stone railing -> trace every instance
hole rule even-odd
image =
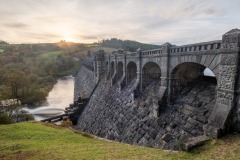
[[[130,52],[125,55],[128,57],[132,57],[137,56],[137,52]]]
[[[152,50],[142,51],[141,54],[143,56],[156,56],[161,54],[162,52],[163,54],[163,50],[161,49],[156,49]]]
[[[170,52],[170,53],[174,53],[191,52],[198,52],[212,50],[220,49],[221,47],[221,42],[223,41],[219,40],[218,41],[202,42],[203,43],[189,44],[190,45],[177,46],[171,47]]]

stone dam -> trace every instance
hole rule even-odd
[[[230,132],[240,132],[240,120],[239,93],[240,82],[239,78],[240,52],[240,30],[234,29],[222,35],[222,40],[211,41],[181,46],[175,46],[168,43],[163,44],[159,49],[143,51],[139,49],[135,52],[127,52],[120,49],[107,55],[102,49],[93,54],[93,56],[82,59],[80,68],[75,78],[74,101],[74,105],[80,107],[75,118],[76,129],[104,138],[125,143],[157,148],[176,150],[184,148],[189,149],[193,145],[198,144],[210,138],[218,138]],[[204,76],[204,71],[208,67],[213,73],[215,77]],[[78,105],[84,100],[84,105]]]

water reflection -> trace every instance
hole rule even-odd
[[[73,102],[74,81],[74,78],[70,76],[68,76],[58,80],[51,91],[50,91],[46,102],[40,106],[34,109],[29,108],[25,108],[25,110],[29,111],[34,116],[35,120],[39,120],[38,121],[49,117],[59,115],[64,113],[64,109],[69,106],[69,104]]]

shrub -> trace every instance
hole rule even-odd
[[[12,120],[7,114],[3,113],[4,114],[0,114],[0,124],[11,124],[12,122]]]
[[[73,125],[71,120],[69,119],[62,121],[61,122],[60,126],[65,127],[69,127]]]

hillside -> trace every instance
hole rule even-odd
[[[192,159],[190,160],[209,159],[223,160],[228,159],[240,159],[240,135],[238,134],[230,135],[219,140],[213,140],[189,153],[185,152],[178,152],[165,151],[157,149],[141,147],[98,139],[92,137],[72,130],[51,125],[35,122],[27,122],[23,123],[19,123],[10,125],[0,125],[0,160],[25,159],[72,159],[70,160],[79,159],[92,159],[90,160],[99,159],[139,159],[143,160],[162,159],[166,160],[177,159]]]
[[[98,44],[104,47],[118,48],[122,48],[123,50],[128,51],[134,52],[135,51],[139,48],[143,50],[148,50],[160,48],[162,47],[159,45],[148,44],[142,43],[136,41],[128,40],[124,40],[113,38],[109,39],[103,40]]]

